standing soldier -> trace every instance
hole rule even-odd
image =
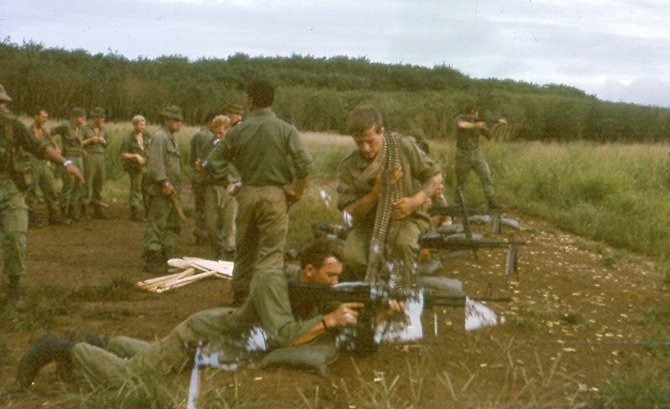
[[[489,139],[491,138],[491,132],[488,122],[478,117],[479,112],[475,106],[470,105],[465,108],[465,114],[458,117],[457,121],[456,140],[455,171],[457,187],[462,189],[467,179],[470,170],[474,170],[481,182],[487,201],[488,210],[497,210],[503,207],[495,201],[494,196],[495,190],[493,184],[489,167],[486,161],[479,153],[479,137],[483,136]],[[496,126],[508,123],[504,118],[487,121]],[[460,202],[459,195],[456,193],[455,201]]]
[[[205,222],[210,244],[216,259],[221,260],[234,261],[236,252],[235,229],[235,219],[237,212],[237,202],[234,195],[239,185],[239,176],[233,165],[229,163],[229,171],[224,178],[216,180],[208,177],[205,192]],[[227,116],[221,115],[214,118],[212,122],[212,129],[215,137],[207,146],[203,147],[202,152],[205,158],[207,157],[216,144],[221,142],[231,127],[230,120]]]
[[[3,259],[4,264],[3,271],[9,277],[8,294],[9,300],[14,303],[17,308],[21,308],[24,303],[21,295],[19,283],[21,277],[25,272],[26,233],[28,226],[28,214],[23,191],[26,187],[25,173],[21,169],[22,155],[26,151],[40,158],[49,159],[59,166],[64,166],[67,173],[64,179],[75,177],[82,183],[83,178],[78,168],[73,165],[72,161],[65,159],[53,148],[46,143],[35,138],[19,120],[5,113],[5,105],[12,100],[0,84],[0,212]]]
[[[65,121],[51,130],[51,135],[61,135],[62,155],[82,173],[84,168],[83,161],[82,139],[83,133],[83,126],[85,122],[86,114],[83,108],[77,107],[72,109],[71,120]],[[78,179],[74,179],[63,177],[63,185],[59,195],[59,201],[62,218],[68,220],[79,221],[81,216],[86,213],[84,193],[85,193],[84,183]],[[79,209],[75,208],[79,205]]]
[[[144,191],[144,180],[147,170],[146,163],[147,165],[150,136],[146,130],[146,119],[141,115],[135,115],[132,119],[133,130],[129,134],[122,142],[121,151],[121,155],[123,159],[123,169],[129,174],[130,180],[130,185],[129,202],[131,213],[131,219],[135,221],[143,221],[139,205],[143,205],[145,215],[148,213],[147,198]]]
[[[205,204],[206,175],[200,172],[194,171],[192,175],[192,191],[194,198],[194,229],[193,233],[196,239],[197,244],[207,243],[207,231],[204,212]],[[204,160],[212,149],[215,136],[212,130],[212,121],[217,114],[212,113],[208,113],[205,119],[205,127],[201,128],[190,140],[190,165],[195,170],[195,164],[197,160]]]
[[[107,218],[103,212],[101,207],[102,191],[105,180],[105,149],[108,143],[108,139],[103,125],[105,121],[105,110],[101,107],[96,107],[90,112],[91,122],[84,127],[84,133],[82,142],[83,148],[86,152],[84,160],[84,173],[86,181],[86,201],[94,207],[94,218],[103,219]],[[85,216],[85,206],[82,209],[82,216]]]
[[[302,142],[296,127],[278,118],[272,109],[275,91],[274,86],[266,81],[253,81],[247,89],[249,113],[242,122],[232,128],[223,140],[217,144],[203,165],[213,180],[222,180],[228,173],[231,162],[240,173],[242,186],[237,194],[238,212],[236,223],[236,235],[237,251],[232,281],[233,303],[241,305],[248,296],[252,281],[260,272],[283,267],[283,255],[288,227],[288,212],[289,204],[299,200],[304,192],[312,166],[312,159]]]
[[[161,113],[162,121],[162,126],[154,135],[149,146],[148,177],[148,193],[150,197],[149,212],[143,244],[145,271],[157,274],[164,274],[168,271],[166,262],[172,255],[174,248],[175,241],[181,229],[181,221],[179,213],[179,192],[181,187],[180,174],[180,151],[174,136],[181,128],[183,118],[182,111],[179,107],[173,105],[165,108]]]
[[[40,159],[30,154],[30,158],[33,180],[33,184],[26,193],[26,200],[29,211],[29,225],[36,228],[40,223],[37,217],[37,208],[38,198],[36,192],[37,186],[41,191],[48,210],[48,220],[50,224],[69,224],[70,221],[60,216],[58,212],[58,198],[53,174],[50,167],[50,161]],[[56,151],[60,153],[60,151],[53,136],[43,127],[48,119],[48,112],[43,108],[37,108],[33,113],[34,122],[29,129],[30,133],[41,142],[48,140]]]

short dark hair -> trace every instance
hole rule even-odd
[[[378,110],[373,105],[364,105],[355,109],[351,112],[347,121],[347,134],[355,137],[364,133],[374,127],[376,132],[380,132],[383,127],[382,117]]]
[[[475,111],[478,111],[478,109],[476,105],[472,104],[467,104],[465,107],[464,112],[465,114],[469,114]]]
[[[323,265],[326,258],[331,256],[342,262],[343,258],[342,251],[338,245],[329,239],[323,238],[315,240],[301,251],[300,257],[301,261],[301,268],[304,268],[308,265],[312,265],[315,269],[319,269]]]
[[[263,108],[271,106],[274,100],[275,92],[275,87],[269,82],[265,80],[257,80],[250,83],[247,89],[247,94],[252,100],[255,107],[259,108]]]

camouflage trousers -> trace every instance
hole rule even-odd
[[[235,310],[231,308],[216,308],[195,313],[181,323],[166,337],[156,342],[152,343],[123,336],[113,336],[108,346],[104,349],[84,343],[79,343],[74,346],[71,352],[72,361],[75,369],[82,374],[93,388],[103,386],[114,390],[122,387],[129,379],[146,376],[160,376],[178,372],[192,365],[196,348],[201,341],[206,344],[218,340],[224,335],[231,332],[228,316]]]
[[[150,194],[149,213],[147,217],[147,224],[143,241],[143,248],[145,251],[162,252],[166,255],[173,249],[177,238],[181,229],[182,223],[175,206],[171,199],[160,194]]]
[[[19,276],[25,273],[26,234],[28,227],[28,209],[25,202],[23,193],[18,190],[7,172],[0,172],[0,212],[2,231],[3,270],[6,275],[11,276]]]
[[[457,150],[455,158],[455,170],[457,187],[463,187],[471,170],[475,171],[481,182],[485,196],[489,200],[493,198],[495,192],[489,167],[487,163],[477,150],[471,151]],[[456,193],[456,197],[458,200],[458,194]]]
[[[105,180],[105,155],[102,153],[93,152],[88,154],[84,160],[84,174],[86,185],[86,203],[91,203],[98,206],[102,200],[102,192]]]
[[[55,185],[54,176],[50,168],[45,161],[36,158],[31,156],[30,160],[33,180],[33,185],[26,193],[26,202],[30,211],[35,212],[37,207],[38,199],[36,191],[38,187],[42,193],[45,202],[50,216],[57,214],[58,208],[58,202],[57,193]]]
[[[430,225],[429,221],[418,217],[407,217],[401,220],[391,221],[395,226],[389,230],[384,258],[389,268],[394,268],[393,275],[407,286],[412,285],[416,280],[420,236],[428,231]],[[343,254],[344,264],[342,281],[361,281],[365,278],[369,257],[372,228],[355,226],[348,234],[344,244]],[[390,277],[390,271],[382,271],[379,275],[387,281]]]
[[[233,254],[236,248],[235,233],[235,219],[238,208],[237,200],[227,192],[226,188],[220,185],[208,185],[205,190],[205,203],[204,210],[207,233],[214,256],[217,257],[224,253]]]

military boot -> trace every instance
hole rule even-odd
[[[489,198],[487,204],[487,206],[489,211],[493,211],[504,210],[505,208],[505,206],[499,203],[493,198]]]
[[[144,221],[144,217],[141,215],[141,211],[139,207],[140,206],[133,206],[130,208],[131,212],[131,220],[140,222]]]
[[[62,210],[60,215],[57,211],[51,211],[50,209],[49,214],[49,218],[48,220],[50,225],[68,225],[70,224],[70,220],[64,217],[63,218],[63,214]]]
[[[28,214],[29,228],[39,228],[44,226],[43,222],[38,216],[35,211],[29,211]]]
[[[66,225],[70,225],[72,221],[71,220],[69,216],[69,213],[68,208],[64,207],[60,207],[60,216],[59,218],[61,222],[60,224]]]
[[[55,360],[61,365],[67,366],[70,359],[70,353],[76,342],[69,341],[58,337],[50,333],[46,333],[36,340],[20,360],[17,373],[17,381],[25,387],[31,386],[38,372],[46,365]]]
[[[68,216],[69,214],[69,219],[73,222],[79,222],[81,219],[80,213],[76,210],[75,206],[71,205],[69,207]]]
[[[93,217],[97,219],[108,219],[108,218],[104,213],[100,204],[95,204],[94,207],[94,215]]]
[[[20,276],[16,275],[10,275],[9,278],[8,293],[8,297],[9,301],[13,304],[16,309],[20,311],[25,309],[25,301],[21,295],[20,284]]]
[[[157,275],[167,275],[167,264],[164,259],[160,251],[145,250],[144,255],[143,253],[144,263],[143,270],[146,272]]]
[[[83,221],[91,220],[87,212],[87,208],[86,204],[82,204],[81,206],[80,204],[80,219]]]

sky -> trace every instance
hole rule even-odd
[[[670,15],[667,2],[660,0],[326,0],[0,0],[0,38],[19,44],[30,41],[68,50],[83,49],[92,54],[113,52],[131,59],[143,57],[152,59],[164,55],[181,55],[193,60],[204,58],[225,58],[236,53],[258,56],[290,56],[294,54],[317,57],[345,56],[366,58],[373,62],[427,66],[447,65],[472,78],[509,79],[537,84],[560,84],[576,87],[603,100],[670,107]]]

